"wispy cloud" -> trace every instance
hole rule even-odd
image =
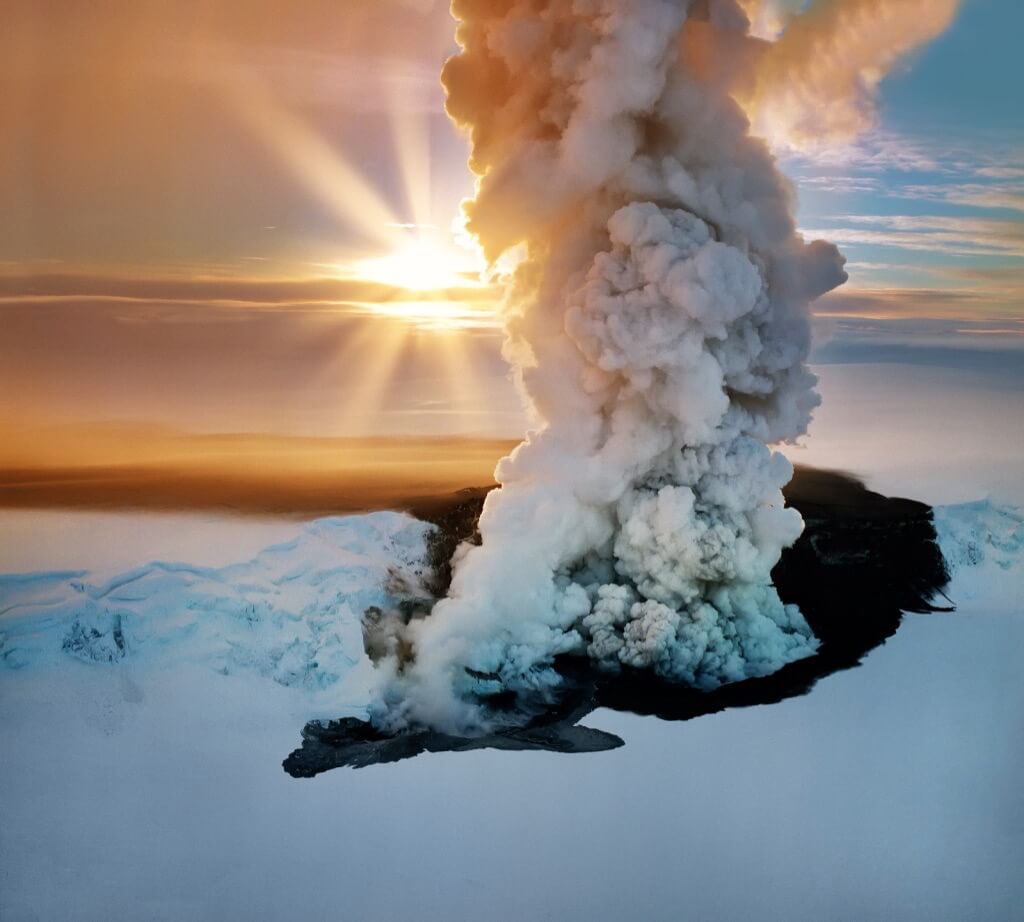
[[[880,179],[872,177],[844,175],[823,175],[799,178],[799,187],[813,191],[845,195],[878,193],[884,188]]]
[[[986,328],[1024,325],[1024,300],[1016,293],[978,287],[964,288],[878,288],[842,289],[825,296],[815,304],[815,313],[820,316],[870,319],[889,322],[904,319],[939,319],[963,328],[978,326]]]
[[[465,287],[451,287],[429,292],[411,292],[398,286],[352,277],[321,277],[300,279],[224,278],[154,278],[96,274],[0,274],[0,302],[79,298],[83,299],[269,307],[292,305],[334,305],[352,302],[396,302],[410,299],[466,302],[495,301],[500,295],[499,289],[466,283]]]
[[[864,215],[850,214],[825,218],[826,226],[803,229],[807,236],[829,239],[841,245],[882,247],[920,253],[937,253],[961,257],[981,257],[1024,258],[1024,223],[1018,221],[962,216],[910,215]]]
[[[980,183],[938,183],[927,185],[922,184],[898,186],[892,190],[892,194],[901,198],[966,206],[974,208],[1006,210],[1024,212],[1024,183],[1011,184],[1007,183],[988,184]]]
[[[1020,294],[1024,294],[1024,269],[1019,266],[949,266],[938,270],[945,276],[952,279],[974,284],[980,283],[991,288]]]
[[[870,196],[877,195],[956,206],[970,209],[1024,211],[1024,169],[1019,166],[1024,156],[1017,146],[999,143],[992,146],[964,145],[954,148],[929,140],[905,138],[894,134],[878,132],[863,137],[855,143],[817,152],[802,152],[789,156],[784,162],[800,188],[821,193]]]
[[[925,142],[883,130],[877,130],[866,133],[850,143],[824,145],[810,149],[784,152],[784,162],[793,166],[798,172],[809,169],[840,169],[879,173],[887,171],[930,173],[940,173],[956,169],[956,165]]]
[[[996,179],[1019,179],[1024,180],[1024,168],[1015,166],[991,166],[978,169],[978,175]]]

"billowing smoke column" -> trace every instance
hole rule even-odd
[[[460,549],[449,596],[407,630],[413,657],[385,660],[373,720],[382,727],[429,726],[459,734],[484,730],[499,720],[484,702],[499,691],[544,697],[561,683],[552,663],[561,653],[587,656],[608,671],[633,666],[706,689],[770,672],[814,652],[817,642],[799,611],[782,603],[770,581],[771,569],[803,529],[799,513],[784,507],[781,488],[793,474],[790,462],[767,447],[804,434],[818,399],[807,367],[810,301],[845,281],[844,260],[831,244],[802,240],[791,217],[792,193],[736,99],[755,85],[760,42],[748,37],[749,20],[737,0],[455,0],[460,51],[443,73],[451,118],[470,132],[477,194],[466,206],[467,225],[492,260],[516,247],[520,255],[506,307],[507,352],[537,418],[537,429],[496,469],[501,488],[489,495],[480,522],[483,546]]]

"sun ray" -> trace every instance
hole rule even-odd
[[[389,251],[401,243],[402,237],[399,218],[388,204],[358,172],[348,164],[339,152],[278,102],[269,88],[250,71],[238,65],[220,68],[218,85],[233,112],[290,168],[295,178],[332,209],[338,219]]]
[[[434,333],[435,348],[443,354],[443,380],[447,390],[452,410],[457,416],[461,424],[461,429],[468,431],[475,429],[470,423],[486,409],[481,400],[481,396],[485,391],[467,345],[467,336],[460,330],[441,330]]]
[[[358,332],[350,337],[337,362],[347,371],[346,404],[339,417],[340,428],[347,434],[371,434],[374,427],[370,424],[379,418],[388,390],[393,384],[395,370],[409,346],[410,326],[383,318],[367,318]]]
[[[392,147],[396,157],[405,198],[411,222],[419,227],[433,225],[431,196],[432,184],[432,172],[430,126],[430,113],[419,100],[409,98],[401,92],[401,82],[389,83],[389,104],[387,109],[392,139]]]
[[[337,304],[338,311],[363,314],[348,328],[335,357],[322,372],[336,378],[343,405],[337,424],[347,433],[368,433],[380,427],[381,410],[394,400],[398,367],[410,361],[410,350],[429,347],[433,353],[427,365],[435,369],[442,392],[441,412],[457,414],[462,424],[478,411],[479,380],[462,337],[466,329],[496,325],[495,291],[479,280],[480,254],[456,246],[449,226],[435,221],[432,208],[430,112],[423,100],[404,98],[400,83],[392,85],[388,110],[395,158],[407,210],[401,215],[337,150],[277,98],[274,91],[240,61],[229,62],[218,71],[218,85],[232,112],[284,163],[297,180],[331,209],[340,223],[356,230],[377,253],[333,265],[339,275],[381,283],[392,291],[373,301]],[[467,293],[466,289],[479,289],[479,297]]]

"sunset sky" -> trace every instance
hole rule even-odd
[[[334,435],[378,433],[519,435],[525,423],[500,353],[495,288],[475,280],[478,257],[452,232],[460,200],[472,192],[465,145],[444,114],[439,68],[452,49],[453,25],[441,0],[199,0],[78,3],[8,2],[0,45],[0,312],[0,421],[24,461],[55,426],[157,425],[185,431]],[[780,151],[783,169],[797,184],[801,227],[842,246],[852,281],[818,305],[816,365],[890,362],[958,367],[1018,365],[1024,338],[1024,125],[1018,46],[1024,9],[1016,0],[965,0],[952,28],[886,78],[881,90],[879,126],[851,147]]]

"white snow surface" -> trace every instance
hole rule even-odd
[[[1024,603],[1024,509],[984,501],[937,507],[935,518],[939,542],[951,574],[950,596],[955,603],[981,603],[990,611],[1020,611]]]
[[[390,607],[398,602],[391,589],[417,584],[426,537],[434,527],[400,513],[381,512],[360,516],[322,518],[304,525],[293,538],[266,548],[249,560],[217,568],[160,560],[111,576],[96,576],[85,570],[0,575],[0,669],[7,672],[73,658],[106,666],[126,659],[136,668],[167,668],[186,662],[226,675],[247,673],[310,693],[311,705],[320,700],[330,711],[361,703],[369,664],[363,653],[361,617],[370,606]]]
[[[437,754],[360,771],[338,770],[309,781],[288,778],[280,764],[309,718],[364,713],[369,678],[357,621],[364,606],[390,603],[394,574],[414,579],[429,526],[392,512],[316,521],[244,562],[216,569],[158,562],[112,577],[72,571],[5,576],[0,583],[0,919],[7,920],[91,920],[467,919],[838,920],[1006,920],[1024,903],[1024,805],[1016,770],[1024,756],[1024,688],[1018,663],[1024,637],[1020,601],[1024,596],[1024,518],[1018,510],[983,502],[937,509],[940,540],[952,568],[957,613],[909,616],[898,634],[856,669],[833,675],[803,697],[677,724],[600,710],[584,722],[624,737],[623,749],[585,756],[487,751]]]

